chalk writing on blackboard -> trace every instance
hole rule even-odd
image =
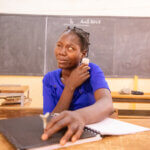
[[[69,23],[65,23],[64,26],[87,26],[97,24],[101,24],[101,20],[99,19],[94,19],[90,18],[80,19],[78,23],[75,23],[73,19],[71,17],[69,20]]]
[[[101,20],[99,19],[91,19],[87,18],[85,19],[81,19],[80,24],[87,24],[85,25],[90,24],[101,24]]]
[[[79,22],[80,23],[75,23],[73,19],[71,17],[69,20],[69,23],[65,23],[64,26],[72,26],[70,27],[75,26],[77,27],[78,26],[90,26],[87,24],[82,24]]]

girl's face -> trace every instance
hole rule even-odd
[[[84,51],[81,51],[81,44],[78,36],[75,34],[71,32],[65,32],[67,33],[63,33],[60,37],[57,43],[56,42],[55,53],[58,65],[59,68],[66,69],[72,69],[78,66],[80,62],[84,55]]]

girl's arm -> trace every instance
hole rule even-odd
[[[90,124],[95,122],[100,121],[107,117],[113,112],[113,108],[112,99],[110,93],[111,92],[107,89],[99,89],[95,91],[94,96],[95,94],[96,103],[90,106],[74,111],[64,111],[59,114],[59,116],[54,117],[48,124],[44,133],[41,138],[44,140],[46,140],[62,128],[66,127],[67,125],[68,129],[65,134],[62,138],[60,142],[60,144],[64,145],[70,138],[73,142],[80,138],[81,134],[82,135],[84,128],[84,127],[86,124]]]
[[[74,70],[73,70],[71,74],[65,83],[65,86],[61,96],[58,102],[53,111],[54,113],[58,113],[64,111],[64,110],[68,110],[72,101],[73,96],[75,89],[79,86],[90,77],[90,75],[88,71],[91,68],[86,64],[82,64],[79,66]]]

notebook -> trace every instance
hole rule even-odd
[[[41,118],[39,117],[41,116],[29,116],[27,117],[23,117],[11,119],[0,120],[0,133],[2,133],[10,143],[14,145],[16,149],[20,149],[20,150],[24,149],[28,149],[46,148],[53,149],[57,148],[62,147],[59,143],[66,130],[65,128],[55,134],[50,138],[46,141],[42,141],[41,138],[41,136],[43,132],[43,123]],[[99,132],[93,132],[87,128],[85,128],[83,133],[80,139],[76,142],[75,143],[69,142],[64,146],[66,146],[88,142],[99,140],[101,139],[101,136]],[[48,119],[49,121],[51,118],[51,116],[49,116]]]
[[[136,125],[129,123],[114,119],[110,118],[107,118],[102,121],[94,124],[87,125],[88,128],[92,128],[94,130],[99,131],[101,132],[101,136],[106,135],[120,135],[133,134],[139,132],[146,131],[150,131],[150,128],[143,127],[138,125]]]
[[[0,120],[0,131],[16,148],[17,149],[27,149],[32,150],[36,149],[37,150],[54,149],[62,147],[59,143],[59,142],[61,138],[64,134],[66,130],[67,129],[64,129],[55,134],[50,138],[46,141],[42,141],[40,138],[42,133],[43,133],[43,128],[42,119],[38,116],[31,116],[29,117],[24,117],[12,119],[2,120]],[[65,148],[67,146],[89,142],[100,140],[102,137],[102,135],[115,135],[132,134],[137,132],[146,131],[150,130],[149,128],[147,128],[135,125],[117,120],[116,119],[106,118],[106,119],[100,122],[93,124],[85,126],[84,132],[83,133],[81,137],[76,143],[68,142],[65,144]],[[47,118],[50,120],[51,118],[52,117]]]

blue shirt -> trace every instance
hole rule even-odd
[[[89,73],[90,71],[90,78],[85,81],[82,85],[77,88],[76,89],[73,96],[72,102],[71,102],[69,110],[74,110],[85,107],[91,105],[95,103],[94,92],[98,89],[102,88],[106,88],[109,89],[108,85],[105,79],[103,71],[102,71],[98,65],[91,63],[89,63],[90,68]],[[62,69],[58,69],[51,72],[49,72],[44,76],[43,81],[43,99],[44,97],[43,106],[43,111],[44,115],[46,112],[52,112],[56,105],[59,100],[64,88],[64,84],[61,81],[61,73]]]

